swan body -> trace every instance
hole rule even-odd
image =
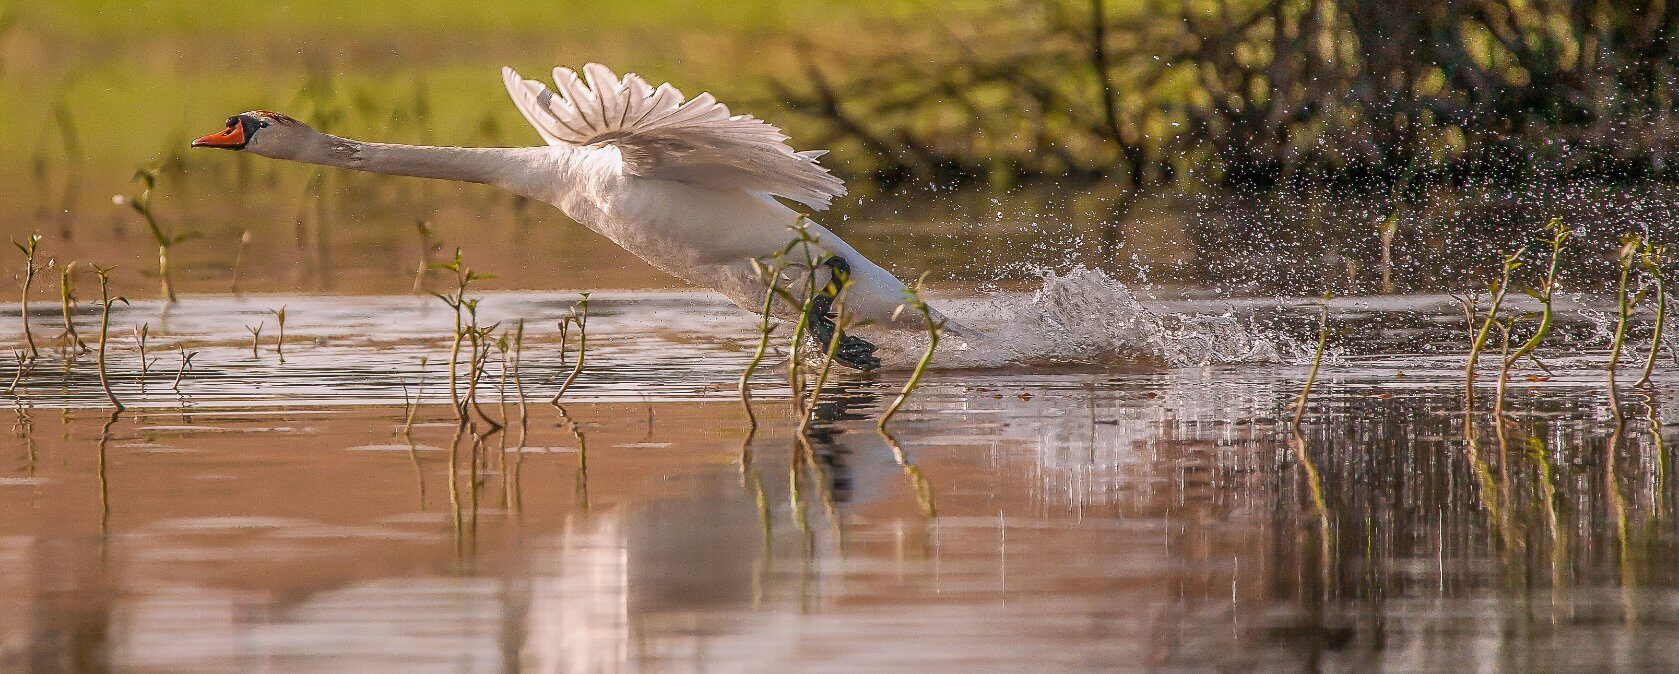
[[[545,146],[512,148],[427,147],[356,141],[321,133],[283,114],[255,110],[229,119],[225,131],[195,140],[193,146],[240,149],[269,157],[373,172],[492,184],[551,205],[665,273],[716,291],[746,311],[760,312],[769,283],[752,263],[785,251],[793,266],[775,281],[802,303],[805,273],[815,273],[818,288],[833,279],[831,268],[819,265],[812,272],[804,262],[835,256],[850,268],[842,307],[860,329],[923,329],[919,315],[898,315],[907,290],[901,281],[821,225],[802,217],[778,196],[820,211],[845,192],[844,185],[817,162],[823,151],[795,152],[779,129],[749,115],[735,115],[706,93],[689,100],[668,83],[655,88],[633,73],[619,77],[603,66],[589,63],[581,77],[565,67],[553,71],[557,91],[504,67],[503,80],[517,108],[546,142]],[[798,315],[796,306],[780,301],[773,312],[782,319]],[[811,242],[800,243],[794,224],[802,224]]]

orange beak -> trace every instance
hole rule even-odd
[[[221,132],[200,137],[191,143],[191,147],[215,147],[233,149],[240,149],[246,144],[247,140],[243,124],[235,122]]]

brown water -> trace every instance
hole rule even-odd
[[[0,466],[0,555],[13,571],[0,580],[0,669],[251,670],[849,670],[886,667],[960,671],[999,669],[1670,669],[1679,663],[1668,644],[1679,619],[1672,418],[1678,382],[1665,362],[1652,389],[1621,393],[1630,420],[1617,426],[1604,403],[1600,322],[1590,304],[1569,306],[1548,375],[1524,370],[1514,381],[1508,421],[1461,411],[1461,330],[1446,297],[1338,300],[1333,322],[1356,329],[1325,367],[1297,437],[1287,424],[1306,367],[1285,343],[1285,362],[1188,367],[1056,365],[935,372],[883,438],[873,424],[903,374],[845,375],[824,396],[810,437],[800,440],[775,370],[758,380],[760,427],[751,437],[731,387],[752,341],[751,322],[705,293],[615,293],[597,297],[589,368],[562,414],[545,404],[485,406],[510,428],[458,430],[447,407],[424,405],[405,435],[403,396],[421,388],[436,403],[451,316],[411,297],[192,297],[164,313],[155,303],[121,309],[116,325],[150,324],[157,369],[141,377],[131,337],[110,357],[118,392],[134,409],[111,418],[85,355],[67,366],[50,353],[25,377],[10,415],[9,463]],[[531,318],[525,379],[533,401],[551,396],[560,367],[552,324],[575,295],[490,294],[486,314]],[[1159,311],[1275,315],[1268,340],[1309,333],[1309,311],[1298,304],[1174,302]],[[270,331],[254,356],[241,325],[288,304],[287,363],[278,363]],[[176,392],[177,341],[198,353]]]

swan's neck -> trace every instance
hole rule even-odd
[[[313,142],[290,152],[259,153],[282,159],[384,174],[420,177],[495,185],[525,196],[540,197],[565,176],[559,175],[569,163],[552,147],[484,148],[419,146],[358,141],[319,133]]]

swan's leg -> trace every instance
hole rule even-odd
[[[811,328],[812,337],[825,353],[833,342],[834,333],[838,328],[835,322],[836,317],[831,311],[838,292],[839,284],[849,277],[851,271],[849,263],[839,256],[830,256],[823,264],[831,269],[830,280],[816,295],[811,302],[807,321]],[[870,371],[880,367],[880,359],[874,356],[876,346],[862,338],[841,333],[836,352],[832,354],[834,361],[844,366],[863,371]]]

